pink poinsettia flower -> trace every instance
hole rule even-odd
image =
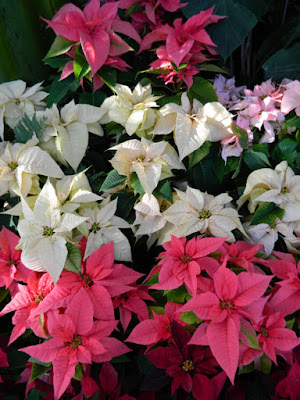
[[[99,375],[100,381],[100,388],[97,384],[93,379],[87,376],[84,376],[81,381],[83,394],[87,397],[94,395],[98,391],[100,391],[99,395],[99,399],[116,400],[135,400],[135,398],[126,394],[121,396],[121,386],[118,382],[118,373],[109,362],[105,362],[102,367]]]
[[[0,314],[2,316],[10,312],[15,311],[12,321],[15,326],[12,331],[9,342],[10,345],[14,341],[28,329],[32,329],[37,336],[45,338],[46,336],[40,321],[40,317],[34,313],[35,310],[39,305],[50,293],[54,286],[51,276],[47,273],[44,274],[31,271],[27,280],[27,285],[19,285],[19,291],[3,309]]]
[[[168,55],[178,68],[184,57],[191,53],[195,53],[199,51],[199,45],[203,49],[210,50],[210,47],[216,47],[203,27],[215,22],[225,17],[216,16],[212,16],[213,7],[208,10],[200,12],[200,13],[189,18],[187,22],[183,23],[181,18],[176,19],[174,22],[174,28],[168,25],[164,25],[156,29],[145,36],[141,44],[140,52],[150,48],[154,42],[161,41],[166,41],[166,48]]]
[[[153,319],[147,319],[141,322],[134,328],[129,336],[126,340],[127,341],[148,346],[147,350],[149,349],[159,342],[170,341],[172,340],[172,324],[174,320],[182,325],[186,325],[185,323],[179,320],[179,316],[175,313],[180,309],[181,305],[176,303],[168,302],[165,306],[165,314],[156,314],[153,310]]]
[[[171,12],[175,12],[187,4],[180,4],[180,0],[123,0],[119,0],[119,8],[125,9],[127,10],[135,4],[138,4],[143,10],[137,12],[130,15],[132,17],[134,26],[138,25],[138,28],[143,28],[142,23],[149,23],[152,30],[162,24],[163,18],[165,11]]]
[[[281,107],[281,111],[284,115],[288,114],[291,110],[295,109],[295,111],[296,115],[300,117],[300,81],[296,80],[290,82],[285,85],[284,86],[285,90],[282,98]]]
[[[21,281],[26,282],[28,275],[30,272],[23,264],[21,261],[21,250],[15,250],[20,238],[15,234],[3,226],[0,235],[0,286],[4,286],[12,290],[15,289],[11,286],[16,285],[16,281]]]
[[[274,293],[270,300],[270,304],[273,309],[286,315],[292,314],[299,309],[300,297],[300,261],[296,264],[294,257],[278,251],[274,251],[273,254],[279,259],[267,260],[262,260],[262,263],[270,268],[272,272],[280,281],[275,283],[279,286],[279,289],[274,291]]]
[[[201,325],[194,334],[190,344],[204,344],[202,340],[205,340],[205,344],[210,346],[212,353],[231,381],[233,383],[236,370],[238,365],[239,349],[240,318],[245,317],[255,322],[260,315],[261,304],[257,303],[266,290],[272,277],[254,273],[247,272],[243,272],[237,275],[226,267],[226,260],[213,276],[214,287],[214,291],[199,294],[186,303],[179,311],[192,311],[202,320],[207,321]]]
[[[128,21],[122,21],[117,17],[118,7],[118,2],[110,3],[106,4],[100,7],[100,0],[90,0],[83,11],[71,3],[65,4],[55,15],[51,21],[45,20],[54,31],[57,34],[71,41],[80,42],[84,54],[91,69],[93,77],[104,64],[108,56],[118,56],[132,49],[115,32],[127,35],[139,43],[141,40],[138,34]]]
[[[99,362],[108,361],[114,357],[125,353],[130,350],[123,344],[116,339],[108,337],[117,325],[117,321],[93,321],[93,306],[87,293],[82,289],[73,297],[64,314],[60,314],[55,311],[49,312],[47,324],[49,333],[52,338],[44,343],[19,349],[42,362],[52,362],[54,377],[54,396],[55,400],[59,399],[64,393],[75,373],[75,368],[78,363],[91,364],[92,361]]]
[[[300,366],[299,364],[296,360],[291,367],[286,377],[279,382],[276,387],[276,395],[283,399],[298,400],[300,399],[299,386],[300,388]]]
[[[148,288],[144,287],[138,287],[128,291],[120,296],[116,297],[113,301],[113,307],[119,309],[120,317],[120,321],[125,332],[132,318],[132,313],[135,313],[140,321],[142,321],[149,318],[149,314],[148,309],[146,304],[143,300],[155,301],[147,292]]]
[[[227,377],[224,372],[217,374],[216,368],[218,364],[212,355],[209,348],[204,349],[199,346],[189,346],[190,335],[182,326],[174,322],[172,329],[173,340],[174,344],[171,344],[167,347],[159,347],[148,352],[147,356],[156,367],[165,370],[166,374],[172,378],[171,389],[173,395],[180,386],[188,393],[192,392],[193,396],[196,400],[216,400],[218,397]]]
[[[264,127],[265,132],[260,141],[261,142],[265,142],[272,143],[275,139],[275,134],[280,128],[285,119],[283,114],[280,109],[280,105],[282,97],[282,90],[280,89],[276,90],[275,86],[270,79],[260,85],[256,85],[253,90],[247,89],[244,90],[245,95],[243,100],[237,103],[230,108],[230,110],[239,110],[239,115],[244,118],[249,120],[250,125],[259,129],[260,130]]]
[[[172,235],[171,240],[163,245],[166,251],[159,255],[160,263],[159,283],[152,286],[152,289],[159,289],[170,290],[185,285],[192,296],[195,296],[197,292],[197,277],[199,276],[202,269],[211,272],[211,270],[215,271],[219,266],[218,262],[212,258],[206,256],[218,250],[224,243],[227,238],[194,238],[188,241],[184,238],[178,238]]]
[[[262,245],[254,245],[251,243],[242,241],[238,241],[230,244],[224,243],[223,246],[218,250],[222,255],[219,260],[222,261],[227,257],[228,261],[250,272],[263,273],[263,271],[257,266],[253,263],[260,263],[261,259],[254,256],[265,247]]]
[[[296,334],[293,330],[285,328],[286,322],[283,315],[279,312],[273,313],[269,313],[265,315],[261,319],[258,324],[253,325],[257,332],[259,332],[258,337],[258,341],[261,348],[268,357],[277,365],[276,355],[280,355],[285,358],[285,352],[290,351],[295,347],[300,344],[300,338],[297,338]]]
[[[165,84],[172,83],[176,82],[177,83],[184,81],[188,88],[192,87],[193,81],[193,76],[199,73],[200,69],[193,64],[204,62],[207,58],[203,56],[201,58],[191,55],[187,55],[182,61],[182,63],[187,65],[185,67],[178,69],[174,68],[174,64],[171,58],[168,54],[165,46],[160,46],[156,52],[158,59],[151,63],[150,68],[153,70],[158,69],[162,71],[162,74],[157,77],[164,79]]]
[[[36,314],[44,313],[53,308],[66,307],[74,296],[83,288],[89,297],[93,305],[95,319],[110,320],[114,319],[113,303],[111,297],[120,295],[132,288],[131,284],[135,284],[136,280],[143,275],[129,268],[122,264],[114,264],[114,258],[113,254],[114,242],[109,243],[102,245],[99,249],[92,253],[81,265],[81,274],[76,273],[64,270],[54,289],[44,302],[35,311]]]

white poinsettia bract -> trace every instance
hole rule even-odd
[[[0,84],[0,136],[3,141],[4,139],[4,120],[9,127],[14,129],[26,113],[30,118],[36,111],[45,110],[46,104],[43,100],[48,96],[47,92],[42,91],[42,82],[38,83],[31,87],[26,89],[26,82],[19,80],[14,80],[16,81],[7,82]]]
[[[110,148],[110,150],[117,150],[114,156],[110,162],[120,175],[124,175],[130,178],[130,175],[135,172],[147,194],[151,194],[158,184],[158,182],[173,175],[170,169],[185,169],[184,165],[179,159],[175,150],[170,144],[165,141],[156,142],[143,138],[140,140],[132,139]]]
[[[181,160],[188,155],[202,146],[205,141],[215,142],[220,141],[232,135],[231,125],[232,121],[232,114],[228,112],[224,106],[217,102],[210,102],[203,105],[196,99],[191,103],[185,91],[181,97],[182,104],[178,105],[174,103],[167,104],[160,109],[160,118],[151,134],[160,135],[165,135],[174,131],[174,138],[179,154]]]
[[[68,252],[66,244],[70,239],[72,235],[72,230],[85,221],[87,218],[69,213],[61,214],[59,207],[61,205],[54,188],[48,179],[36,200],[33,210],[32,211],[23,197],[21,198],[23,210],[24,219],[20,220],[17,227],[20,235],[20,239],[17,248],[22,250],[21,258],[24,265],[31,270],[42,272],[48,272],[51,276],[54,282],[56,283],[64,267]]]
[[[236,241],[232,232],[236,228],[245,233],[240,221],[238,211],[228,205],[232,199],[227,193],[221,193],[217,197],[193,188],[187,187],[186,193],[177,189],[177,199],[172,206],[167,209],[163,214],[168,223],[160,233],[158,243],[161,244],[171,239],[171,235],[179,237],[184,237],[197,232],[206,234],[217,237],[228,237],[227,241],[231,242]]]
[[[8,192],[13,196],[20,195],[27,197],[28,193],[37,194],[39,190],[39,186],[37,180],[37,175],[43,175],[48,177],[61,178],[65,175],[57,164],[48,153],[37,146],[38,140],[34,138],[25,143],[27,144],[17,143],[13,144],[9,142],[4,142],[0,144],[0,196]],[[35,187],[33,189],[33,183]]]
[[[139,82],[132,92],[128,86],[120,84],[117,84],[113,89],[116,95],[112,96],[104,101],[103,106],[104,110],[108,104],[109,105],[108,114],[109,119],[125,127],[127,134],[131,136],[139,131],[144,131],[153,127],[156,119],[156,112],[153,108],[158,107],[156,102],[161,96],[153,96],[152,92],[151,85],[142,86]]]
[[[92,208],[87,208],[83,209],[81,214],[86,217],[86,221],[81,224],[79,228],[80,232],[87,237],[87,241],[84,259],[85,259],[104,244],[114,241],[114,258],[119,261],[132,261],[131,248],[128,240],[124,234],[120,230],[120,228],[127,229],[131,227],[130,224],[123,219],[115,215],[117,208],[117,199],[112,200],[112,202],[108,196],[99,206]]]
[[[88,131],[103,137],[103,130],[99,121],[103,114],[99,107],[83,104],[76,104],[73,100],[65,105],[60,111],[55,104],[51,107],[42,112],[37,113],[38,120],[46,119],[40,146],[51,154],[53,158],[67,166],[68,164],[76,171],[85,154],[88,144]]]

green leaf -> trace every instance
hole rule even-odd
[[[181,304],[185,303],[186,298],[189,294],[186,288],[182,284],[182,286],[176,289],[168,290],[164,291],[164,295],[168,296],[167,297],[167,301],[178,303],[182,303]]]
[[[156,314],[163,315],[165,314],[165,310],[164,307],[156,306],[152,306],[148,307],[148,308],[151,314],[152,312],[153,310]]]
[[[18,125],[14,128],[15,138],[18,143],[25,143],[32,138],[34,134],[35,134],[38,139],[40,139],[45,125],[46,118],[44,118],[40,121],[37,121],[36,116],[36,114],[33,115],[31,119],[30,118],[26,113]]]
[[[231,178],[231,179],[235,179],[238,175],[241,169],[242,162],[243,156],[241,155],[238,160],[238,164],[236,169],[234,173]]]
[[[234,50],[242,44],[249,33],[258,21],[254,13],[250,10],[248,6],[242,4],[237,0],[189,0],[188,5],[183,8],[183,12],[187,18],[199,13],[199,12],[215,6],[214,14],[228,17],[215,24],[212,24],[208,26],[207,30],[222,56],[226,59],[231,55]]]
[[[157,283],[158,283],[158,279],[159,273],[157,273],[155,274],[149,278],[146,282],[142,283],[146,286],[151,286]]]
[[[212,84],[207,80],[201,77],[195,77],[193,80],[193,84],[190,89],[188,93],[191,98],[195,98],[201,102],[203,104],[210,102],[218,101],[218,99]]]
[[[259,370],[265,374],[267,375],[270,374],[272,367],[272,362],[270,358],[264,353],[260,358]]]
[[[157,100],[156,103],[161,107],[162,107],[166,104],[173,103],[180,105],[181,103],[181,94],[176,94],[178,95],[167,97],[168,96],[164,96]]]
[[[37,378],[41,376],[42,376],[49,371],[51,367],[51,362],[50,365],[42,365],[38,363],[33,363],[32,366],[30,378],[29,382],[31,382],[35,380]]]
[[[261,350],[260,346],[259,345],[256,333],[253,333],[248,331],[244,328],[242,324],[241,325],[241,329],[242,333],[246,336],[247,340],[248,346],[253,349]]]
[[[9,292],[9,289],[5,289],[5,287],[0,287],[0,303],[5,299]]]
[[[49,65],[53,68],[59,68],[64,66],[70,61],[72,61],[72,58],[67,55],[61,55],[63,56],[53,57],[55,58],[50,58],[45,61],[45,63]]]
[[[132,193],[119,191],[118,193],[117,191],[111,199],[118,198],[118,202],[116,215],[122,218],[127,220],[129,223],[133,223],[130,220],[130,215],[137,199],[136,198]],[[135,217],[135,213],[134,211],[133,215],[134,221]]]
[[[117,73],[116,69],[109,67],[102,67],[97,73],[99,76],[107,86],[111,88],[117,85]]]
[[[80,104],[88,104],[93,105],[97,107],[100,107],[104,100],[106,99],[107,95],[99,90],[95,91],[97,92],[89,93],[88,92],[82,93],[80,94],[79,101]]]
[[[109,362],[118,364],[130,362],[130,360],[126,355],[123,355],[115,357]]]
[[[81,381],[83,374],[83,369],[81,363],[80,363],[76,365],[75,369],[75,373],[73,378],[78,381]]]
[[[272,157],[274,161],[279,162],[285,160],[290,164],[292,164],[295,160],[297,156],[297,152],[296,149],[298,145],[298,143],[294,140],[288,137],[286,137],[279,141],[279,142],[276,146],[273,152]]]
[[[295,117],[285,120],[285,121],[283,125],[283,127],[284,129],[288,127],[293,127],[300,128],[300,117],[296,116],[293,116]]]
[[[237,136],[240,144],[243,149],[247,149],[248,147],[248,135],[246,131],[238,126],[232,123],[231,126],[231,127],[233,131]]]
[[[123,184],[125,182],[126,178],[126,176],[120,176],[116,170],[113,170],[109,172],[100,189],[100,193],[102,191],[108,190]]]
[[[140,194],[145,194],[145,191],[136,173],[134,171],[130,176],[130,183],[134,190]]]
[[[267,156],[264,152],[256,151],[252,148],[250,148],[244,152],[244,161],[248,167],[252,170],[254,170],[264,168],[267,166],[271,166]]]
[[[124,127],[121,125],[112,121],[105,125],[105,130],[106,134],[110,136],[118,134],[123,132],[124,131]]]
[[[68,242],[66,245],[68,250],[68,253],[66,261],[64,267],[66,270],[80,274],[81,274],[81,252],[79,248],[71,243]]]
[[[45,367],[51,367],[51,362],[45,363],[46,362],[41,362],[41,361],[33,357],[30,357],[28,360],[28,362],[31,362],[35,364],[38,364]]]
[[[239,3],[243,5],[253,12],[259,19],[261,17],[269,11],[272,1],[273,0],[262,0],[264,1],[258,0],[250,0],[252,1],[246,0],[239,0]]]
[[[57,36],[54,41],[45,57],[44,56],[43,61],[45,61],[50,58],[58,56],[63,54],[70,50],[74,42],[66,39],[61,36]]]
[[[73,66],[74,64],[74,71],[75,77],[77,80],[80,79],[86,75],[91,69],[91,68],[87,62],[87,61],[83,53],[82,52],[81,47],[77,47],[75,51],[75,56]]]
[[[263,68],[265,72],[265,79],[271,78],[275,80],[280,80],[284,78],[288,78],[293,80],[300,79],[300,43],[297,43],[291,47],[287,49],[282,49],[277,52],[273,55],[263,64]]]
[[[164,180],[164,181],[159,182],[159,184],[155,190],[153,191],[153,195],[158,198],[161,199],[165,200],[171,203],[173,203],[173,197],[172,190],[170,184],[168,180]]]
[[[128,8],[128,9],[124,16],[127,17],[128,17],[132,14],[136,14],[135,13],[144,11],[144,10],[137,2],[133,4]]]
[[[286,320],[286,324],[285,328],[293,330],[293,328],[295,321],[295,316],[294,318],[287,321]]]
[[[277,218],[282,219],[284,214],[284,210],[280,208],[276,207],[276,205],[272,202],[268,202],[270,203],[264,203],[258,207],[254,214],[250,225],[257,225],[263,223],[265,223],[271,226],[275,221]]]
[[[204,142],[202,146],[193,152],[188,156],[189,160],[189,169],[193,168],[194,166],[209,154],[210,148],[212,144],[211,142],[207,141],[205,142]]]
[[[222,68],[213,64],[207,63],[201,63],[201,71],[203,68],[203,70],[211,72],[219,73],[227,75],[230,75],[230,73]]]
[[[183,312],[180,318],[180,320],[186,323],[191,325],[194,324],[199,324],[201,321],[194,313],[193,311],[185,311],[187,312]]]
[[[59,81],[59,77],[52,83],[49,96],[48,95],[47,107],[51,107],[52,105],[57,103],[64,98],[64,97],[69,91],[74,92],[75,92],[80,85],[79,81],[75,80],[73,76],[70,76],[65,79]]]

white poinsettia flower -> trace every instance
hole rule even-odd
[[[104,244],[114,241],[114,258],[119,261],[132,261],[131,248],[128,240],[124,234],[120,230],[120,228],[127,229],[131,227],[125,220],[115,215],[117,208],[117,199],[111,201],[108,196],[98,207],[92,208],[84,208],[81,212],[81,214],[88,219],[77,228],[83,235],[87,237],[87,243],[84,258],[85,259],[96,250],[100,248]]]
[[[9,142],[4,142],[0,144],[0,196],[8,192],[13,196],[18,195],[27,196],[29,192],[36,195],[39,191],[38,175],[43,175],[49,177],[62,178],[65,174],[47,152],[44,151],[37,146],[38,140],[34,138],[25,143],[27,144],[17,143],[13,144]]]
[[[88,144],[88,131],[102,137],[104,133],[99,121],[104,113],[99,107],[83,104],[76,104],[73,100],[67,104],[59,111],[56,105],[42,112],[36,113],[39,120],[45,119],[45,127],[44,127],[40,146],[51,154],[57,160],[65,165],[70,165],[76,171],[85,154]]]
[[[232,232],[236,228],[245,233],[240,221],[238,213],[235,209],[228,206],[232,199],[228,194],[223,193],[215,197],[207,193],[204,193],[199,190],[187,187],[186,193],[176,189],[178,198],[171,207],[168,208],[163,214],[169,223],[165,227],[160,233],[158,243],[161,244],[171,239],[171,234],[180,237],[185,237],[196,232],[205,233],[211,236],[220,237],[228,237],[227,241],[231,242],[236,241]]]
[[[156,102],[161,96],[153,96],[152,93],[151,84],[144,86],[138,83],[132,92],[128,86],[117,84],[113,89],[116,94],[109,99],[106,99],[103,106],[106,107],[106,103],[111,102],[108,114],[110,121],[113,121],[125,127],[127,134],[131,136],[138,131],[142,131],[147,130],[153,127],[156,119],[156,111],[152,109],[158,106]]]
[[[51,276],[54,282],[56,283],[64,267],[68,251],[66,245],[72,236],[72,231],[88,218],[68,213],[61,214],[59,208],[61,204],[56,194],[54,187],[48,180],[42,189],[35,202],[33,211],[22,196],[21,199],[24,219],[20,220],[17,228],[20,235],[20,239],[17,248],[22,250],[21,260],[26,267],[32,270],[42,272],[47,271]]]
[[[13,129],[20,121],[24,116],[24,114],[31,116],[37,111],[45,108],[46,104],[43,100],[48,96],[48,93],[42,91],[42,82],[38,83],[31,87],[26,89],[26,83],[21,80],[17,80],[0,84],[0,136],[3,141],[4,139],[4,127],[3,118],[8,126]]]
[[[223,105],[217,102],[213,102],[207,103],[203,106],[198,100],[194,99],[192,105],[188,97],[185,91],[181,98],[181,106],[171,103],[164,106],[160,111],[161,116],[151,134],[168,134],[174,131],[174,139],[179,151],[180,160],[199,148],[206,140],[211,142],[220,141],[228,137],[231,137],[233,133],[231,129],[232,116]]]
[[[132,226],[139,226],[135,234],[137,236],[146,235],[150,235],[159,231],[166,225],[167,221],[161,211],[161,206],[157,198],[153,195],[148,195],[146,192],[141,199],[134,207],[136,214],[136,218]],[[162,204],[165,205],[166,201]]]
[[[295,174],[286,161],[283,161],[275,167],[275,170],[269,168],[265,168],[253,171],[248,177],[245,189],[243,195],[238,199],[237,203],[240,208],[248,200],[248,208],[251,213],[253,213],[260,202],[274,202],[278,207],[283,208],[285,212],[282,220],[285,222],[292,222],[300,219],[300,176]]]
[[[246,232],[251,243],[256,245],[260,244],[264,245],[264,251],[267,257],[273,252],[274,246],[278,239],[280,234],[291,251],[293,247],[293,243],[296,243],[297,239],[293,232],[293,229],[290,224],[286,224],[278,219],[271,225],[263,223],[256,225],[250,225],[250,222],[244,223],[243,226]]]
[[[60,209],[63,212],[69,212],[71,213],[77,210],[77,212],[82,203],[90,203],[102,200],[102,197],[92,192],[88,179],[85,174],[85,170],[77,174],[65,176],[65,177],[59,180],[51,180],[51,182],[54,186],[56,191],[57,196],[61,204]]]
[[[171,169],[185,169],[184,165],[180,161],[174,148],[165,141],[156,142],[143,138],[140,140],[132,139],[110,148],[110,150],[117,150],[114,156],[110,161],[113,167],[121,175],[125,175],[129,178],[132,173],[135,171],[145,191],[150,195],[157,185],[159,181],[171,176],[173,176]]]

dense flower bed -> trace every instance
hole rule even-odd
[[[3,206],[2,215],[6,222],[0,233],[0,275],[3,333],[0,344],[0,391],[7,400],[9,390],[25,394],[28,399],[188,399],[250,399],[262,391],[265,399],[299,399],[300,362],[299,331],[300,285],[299,270],[300,238],[300,81],[287,79],[276,83],[270,79],[250,89],[245,86],[236,87],[234,78],[228,78],[217,65],[218,51],[205,28],[227,17],[213,14],[213,7],[187,19],[182,18],[180,0],[126,0],[101,2],[92,0],[82,9],[70,3],[63,6],[48,23],[57,36],[44,61],[59,71],[47,88],[40,83],[29,88],[22,80],[1,83],[0,88],[0,191]],[[201,77],[204,70],[209,80]]]

